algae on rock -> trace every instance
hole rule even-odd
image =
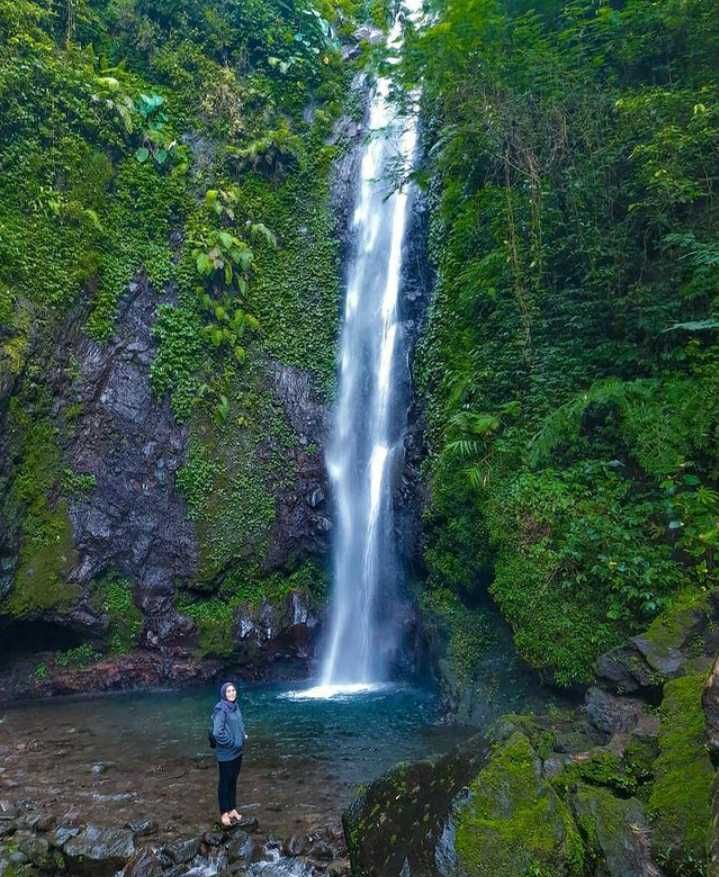
[[[541,761],[525,735],[517,731],[492,751],[489,762],[471,783],[469,800],[458,816],[456,842],[459,863],[464,872],[471,877],[514,877],[527,872],[555,877],[579,877],[583,872],[584,853],[581,839],[567,807],[541,773]]]

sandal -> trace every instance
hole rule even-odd
[[[221,814],[220,821],[223,827],[230,827],[234,824],[233,817],[229,813]]]

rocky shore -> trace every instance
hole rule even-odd
[[[171,840],[155,840],[158,830],[157,823],[149,819],[131,821],[121,827],[107,827],[79,822],[72,810],[58,817],[25,800],[16,801],[0,800],[0,877],[37,877],[61,873],[107,877],[116,873],[126,877],[178,877],[182,875],[210,875],[222,873],[250,877],[281,875],[288,877],[318,877],[325,874],[340,877],[350,874],[342,833],[328,829],[307,835],[294,835],[284,840],[264,835],[255,819],[243,821],[231,829],[222,831],[216,826],[197,836],[178,836]]]

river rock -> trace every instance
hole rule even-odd
[[[183,864],[190,861],[199,853],[200,847],[200,839],[196,838],[178,840],[163,846],[163,852],[176,864]]]
[[[43,870],[47,870],[52,867],[53,863],[50,851],[50,845],[45,838],[34,836],[17,840],[17,849],[21,852],[37,867]]]
[[[139,818],[130,821],[125,826],[137,836],[145,836],[155,833],[158,829],[158,825],[155,820],[148,818]]]
[[[63,846],[63,853],[69,859],[78,863],[89,862],[94,863],[93,867],[104,873],[110,874],[125,864],[135,853],[134,837],[131,831],[121,828],[107,828],[89,824],[80,833],[66,841]]]
[[[64,824],[56,827],[54,831],[50,835],[49,839],[52,845],[60,849],[62,849],[67,841],[75,837],[80,834],[81,828],[76,825],[68,825]]]
[[[283,847],[283,853],[287,856],[300,856],[306,848],[306,838],[301,835],[292,835],[285,843]]]
[[[128,861],[122,871],[122,877],[162,877],[164,871],[163,864],[159,856],[154,850],[145,848]]]
[[[230,863],[240,862],[244,862],[248,863],[252,861],[255,850],[255,845],[253,840],[249,834],[241,830],[235,831],[227,845],[227,858]]]

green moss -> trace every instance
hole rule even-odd
[[[295,476],[291,455],[296,439],[281,404],[267,385],[266,373],[260,361],[250,359],[242,368],[228,365],[207,384],[203,401],[195,406],[190,428],[192,438],[187,462],[178,475],[178,482],[188,500],[190,514],[195,522],[200,554],[199,585],[214,588],[228,569],[250,567],[265,556],[275,518],[276,496],[278,490],[291,484]]]
[[[332,153],[313,143],[317,151],[306,168],[276,186],[259,177],[250,177],[241,186],[241,200],[248,214],[262,220],[278,238],[278,250],[262,250],[256,254],[257,275],[248,292],[247,301],[249,309],[259,320],[264,347],[274,357],[287,364],[307,369],[317,374],[325,386],[331,386],[336,367],[335,354],[338,323],[340,284],[339,249],[329,204],[329,181]]]
[[[585,783],[592,786],[605,787],[624,797],[635,794],[638,787],[638,778],[624,760],[612,752],[604,749],[598,749],[591,752],[589,758],[571,763],[552,781],[556,788],[565,791],[578,783]]]
[[[69,495],[79,495],[90,492],[96,486],[96,478],[94,474],[88,473],[79,473],[65,467],[62,474],[62,486],[65,493]]]
[[[675,679],[665,684],[661,712],[661,723],[659,735],[659,754],[654,764],[655,780],[649,802],[654,821],[656,845],[672,874],[701,875],[706,857],[706,848],[711,817],[712,786],[715,774],[705,744],[705,721],[701,700],[705,677],[701,674]]]
[[[60,500],[54,509],[48,509],[42,520],[42,535],[25,536],[22,542],[14,586],[8,598],[0,609],[12,615],[26,617],[39,615],[49,610],[61,611],[68,608],[79,595],[79,586],[66,581],[66,575],[78,561],[73,542],[72,530],[65,502]]]
[[[98,660],[101,655],[89,644],[86,643],[65,651],[55,656],[55,662],[57,666],[64,668],[79,668],[88,666]]]
[[[234,650],[233,628],[236,611],[240,606],[255,610],[264,600],[279,606],[292,591],[301,592],[312,606],[321,605],[326,597],[326,575],[323,569],[314,562],[308,561],[290,574],[275,573],[264,577],[257,568],[236,569],[229,573],[223,580],[218,597],[208,598],[199,598],[185,594],[178,601],[178,610],[194,620],[198,629],[198,647],[200,654],[228,658]]]
[[[121,654],[129,652],[137,643],[143,624],[143,617],[134,600],[133,588],[130,581],[115,573],[110,573],[93,583],[91,600],[96,609],[106,614],[109,620],[108,637],[108,651],[113,654]]]
[[[445,588],[436,588],[422,592],[421,603],[426,623],[437,626],[442,640],[447,644],[445,658],[448,663],[447,669],[454,680],[462,686],[470,683],[488,648],[495,640],[491,618],[481,610],[466,608],[455,593]]]
[[[583,874],[583,846],[567,808],[548,783],[541,778],[539,761],[527,738],[516,731],[507,741],[494,749],[488,764],[471,784],[469,801],[458,817],[456,845],[460,866],[471,877],[514,877],[529,873],[550,873],[556,877]]]
[[[187,463],[177,471],[176,482],[178,488],[187,501],[190,519],[195,520],[201,518],[204,513],[216,479],[220,470],[219,466],[207,458],[205,448],[197,442],[191,442],[188,452]]]
[[[580,784],[573,795],[573,804],[578,826],[585,840],[589,863],[593,868],[592,873],[601,874],[607,873],[616,874],[628,873],[635,867],[637,852],[637,837],[646,826],[646,821],[641,804],[634,798],[626,799],[618,798],[606,789]]]
[[[229,657],[232,653],[234,647],[233,632],[234,612],[235,608],[231,603],[216,599],[194,602],[181,602],[177,605],[179,611],[193,619],[198,629],[198,646],[200,654],[204,656]]]
[[[8,492],[4,499],[4,516],[20,533],[21,539],[18,565],[13,588],[1,608],[11,615],[34,616],[49,610],[66,609],[79,594],[79,587],[66,581],[66,575],[77,561],[66,500],[61,497],[52,501],[51,497],[62,475],[60,452],[57,441],[57,430],[46,414],[50,404],[48,393],[38,386],[34,393],[11,399],[8,412],[8,433],[15,465]]]
[[[697,619],[703,615],[708,617],[709,609],[709,601],[708,594],[704,591],[689,588],[680,592],[672,602],[670,607],[653,621],[647,630],[642,636],[650,643],[659,654],[666,656],[670,651],[683,645],[688,631],[696,624]]]

